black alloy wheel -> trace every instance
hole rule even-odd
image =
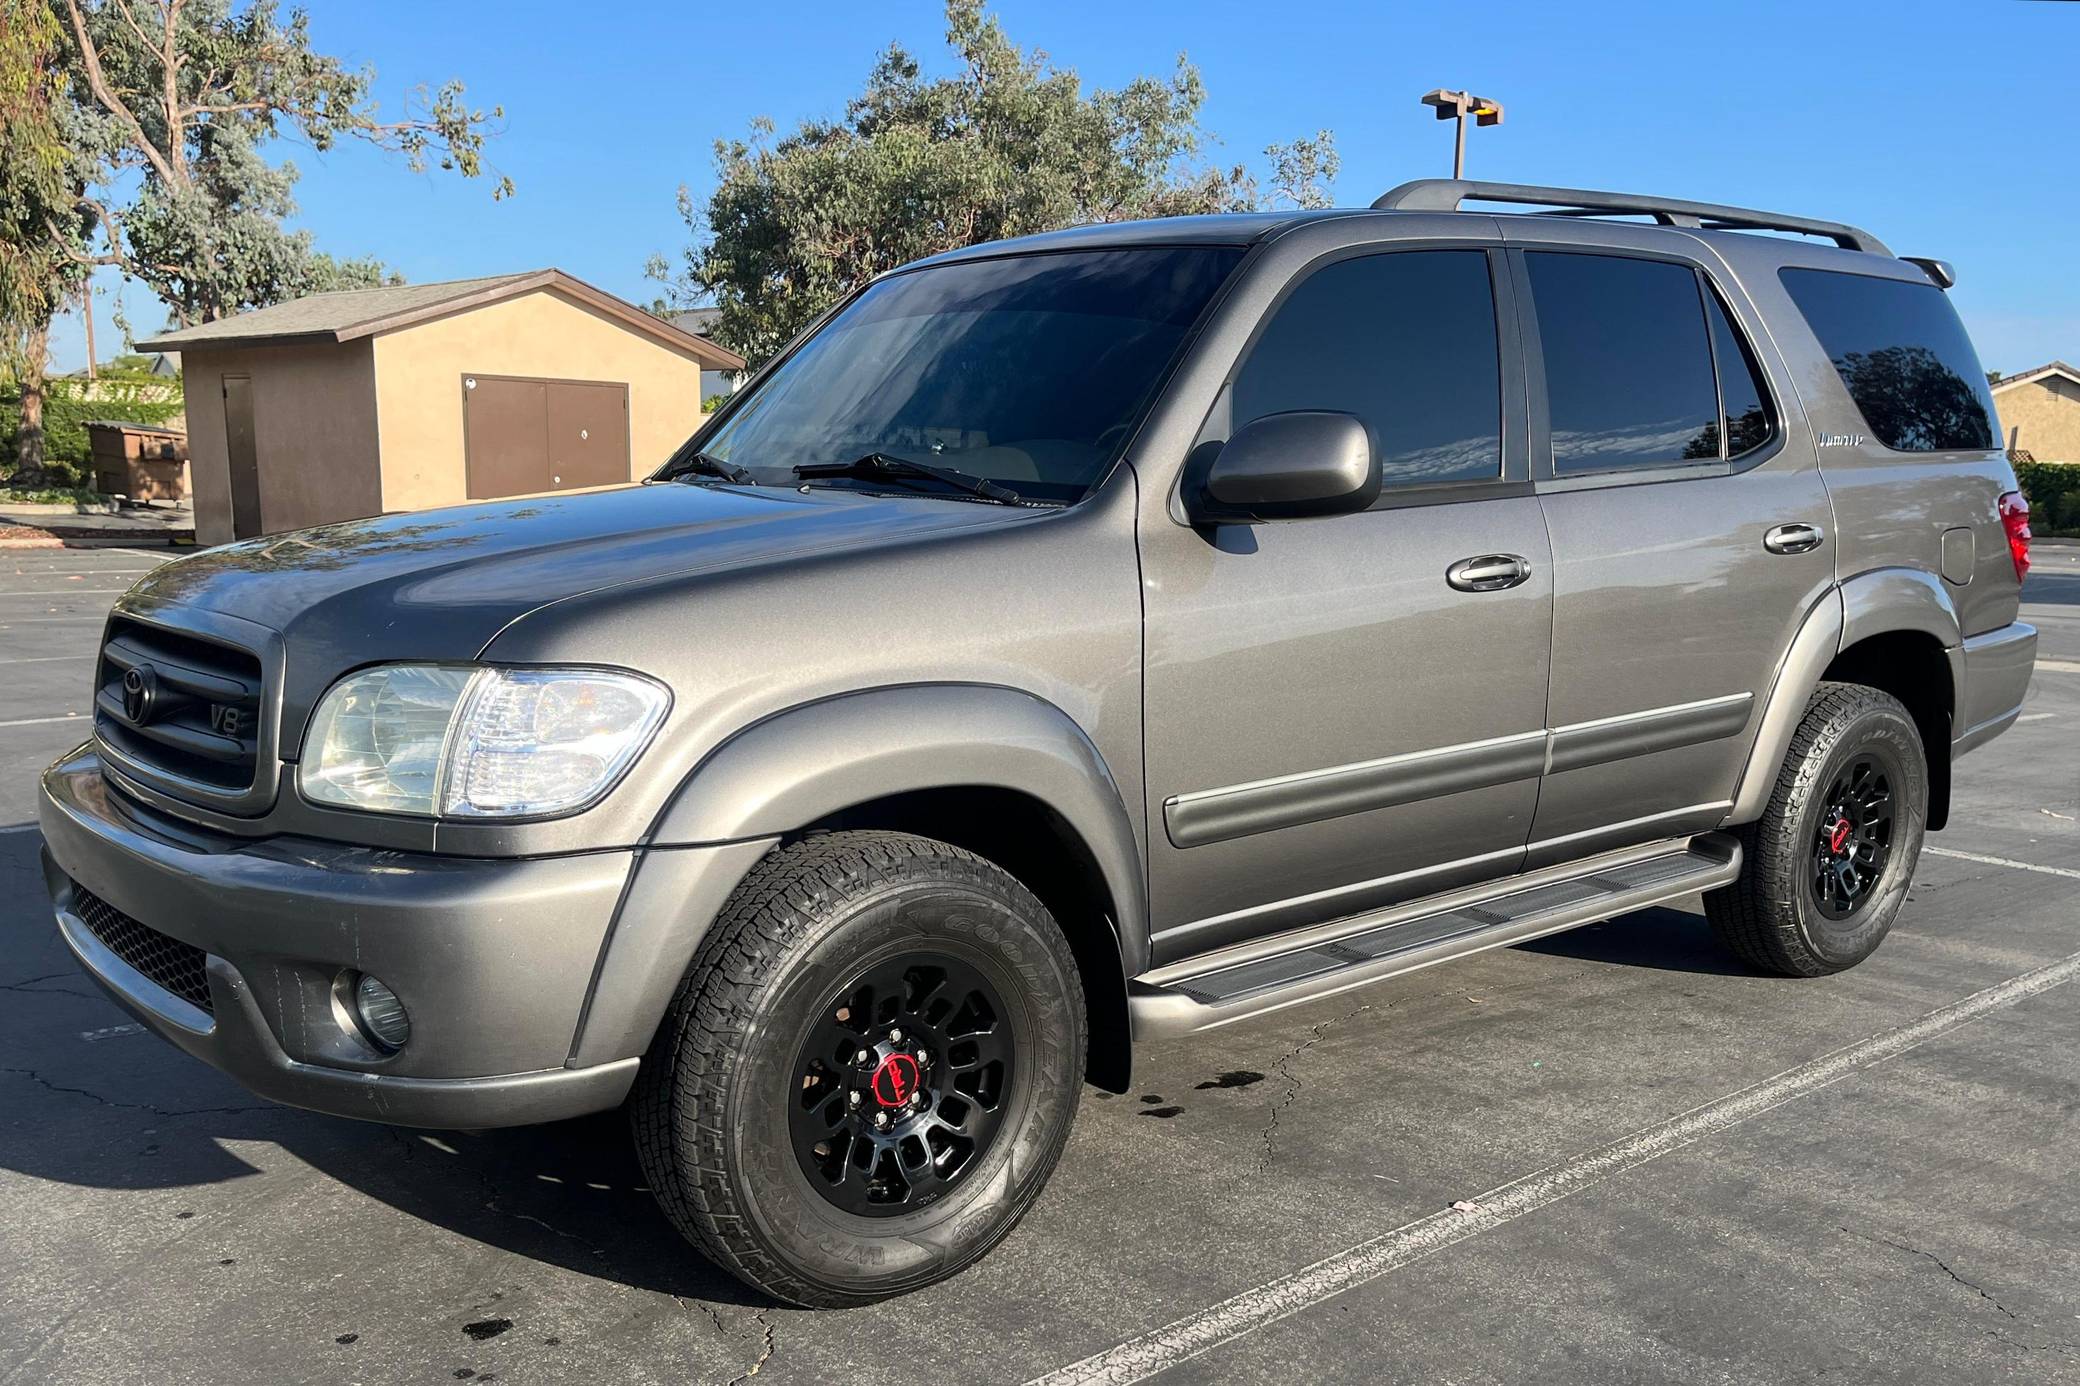
[[[1881,757],[1867,752],[1844,764],[1823,796],[1816,838],[1812,887],[1817,908],[1829,920],[1845,920],[1861,910],[1882,878],[1891,853],[1894,817],[1893,779]]]
[[[1005,1006],[992,985],[974,966],[945,954],[916,954],[883,961],[837,993],[814,1022],[795,1062],[789,1127],[797,1158],[819,1195],[843,1212],[872,1218],[907,1213],[940,1197],[977,1166],[999,1129],[1014,1075],[1016,1045]]]

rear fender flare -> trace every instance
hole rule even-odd
[[[1830,591],[1809,611],[1778,670],[1763,711],[1756,737],[1722,828],[1755,821],[1762,815],[1807,704],[1832,661],[1844,650],[1874,636],[1897,632],[1924,634],[1938,641],[1948,656],[1953,704],[1961,682],[1962,644],[1958,616],[1940,577],[1914,568],[1884,568],[1857,575]],[[1948,747],[1930,747],[1930,756],[1947,755]]]

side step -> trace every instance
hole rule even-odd
[[[1129,1010],[1136,1039],[1167,1037],[1216,1027],[1482,951],[1556,933],[1727,884],[1740,874],[1741,848],[1730,835],[1712,833],[1644,855],[1578,864],[1573,874],[1544,872],[1535,884],[1518,877],[1438,899],[1430,912],[1406,905],[1345,921],[1332,938],[1310,929],[1308,940],[1289,949],[1232,962],[1217,955],[1160,969],[1134,984]]]

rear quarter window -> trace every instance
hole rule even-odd
[[[1888,448],[1907,453],[1995,448],[1994,403],[1976,353],[1945,293],[1933,285],[1824,270],[1788,268],[1779,271],[1783,284],[1825,350],[1874,438]]]

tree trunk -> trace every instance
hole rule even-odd
[[[20,373],[20,409],[15,445],[16,468],[11,479],[16,486],[35,487],[45,484],[46,453],[45,449],[44,402],[50,320],[46,319],[27,333]]]

